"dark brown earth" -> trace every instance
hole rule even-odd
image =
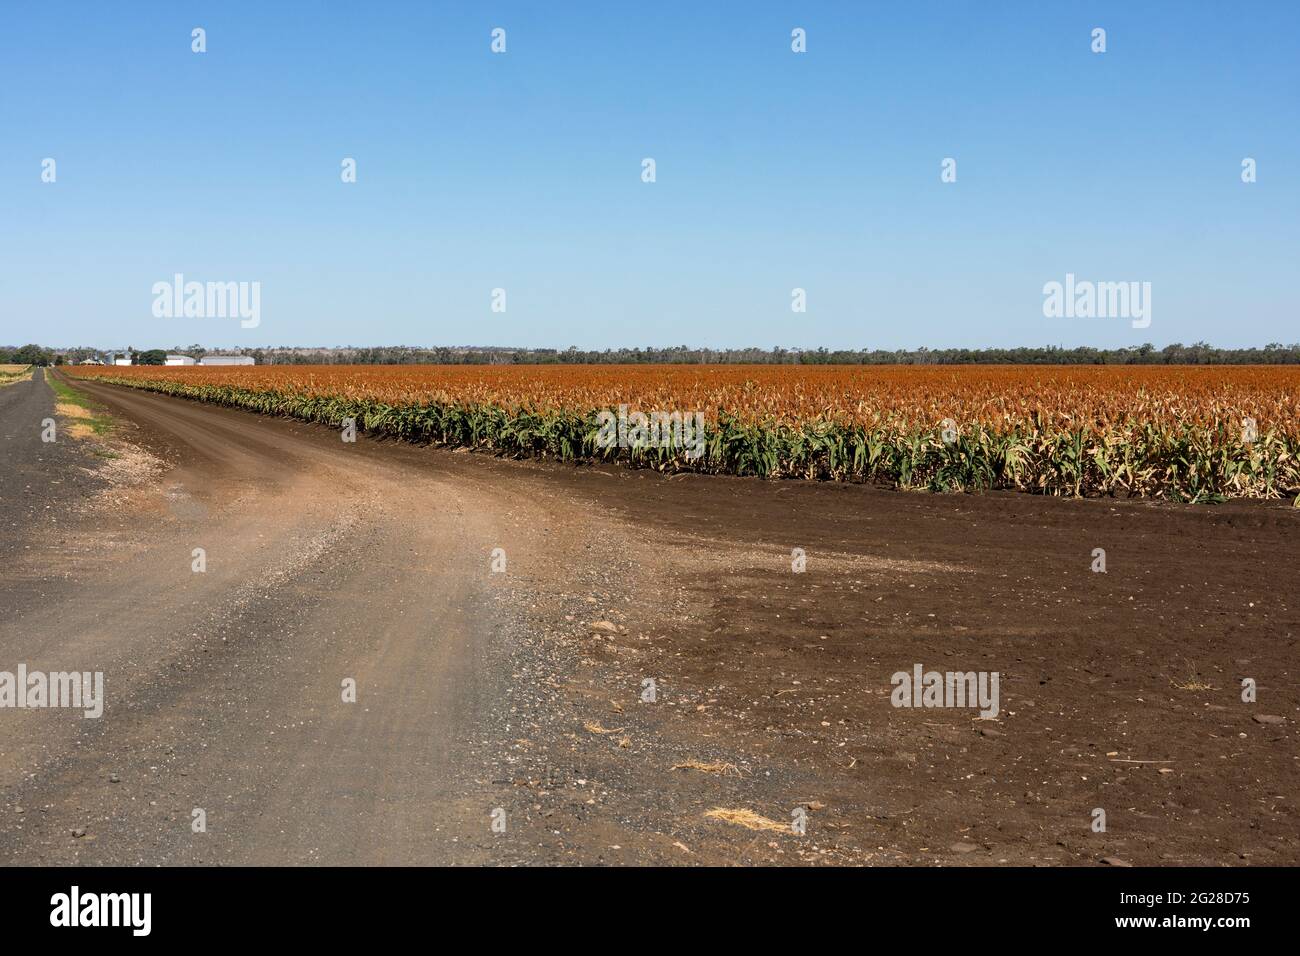
[[[690,476],[518,461],[370,440],[345,445],[336,431],[99,385],[83,386],[117,417],[117,447],[138,446],[168,463],[161,480],[90,499],[62,499],[58,524],[2,513],[16,557],[1,567],[0,668],[103,669],[109,702],[100,721],[63,712],[0,710],[0,860],[12,863],[601,863],[1096,864],[1294,864],[1300,861],[1296,576],[1298,509],[1268,502],[1195,507],[1151,503],[895,493],[863,487]],[[975,710],[894,708],[890,676],[918,665],[944,671],[998,671],[1001,713],[983,721]],[[705,816],[712,809],[750,810],[781,826],[761,831]],[[357,703],[340,700],[343,678],[357,679]],[[191,571],[192,548],[206,548],[207,572]],[[1106,549],[1107,573],[1091,572],[1093,548]],[[1257,681],[1258,702],[1242,702],[1242,678]],[[194,807],[207,811],[207,833],[191,832]],[[69,462],[51,457],[45,477],[58,481]],[[491,572],[491,550],[505,549],[507,571]],[[792,571],[792,549],[806,551],[806,572]],[[1106,811],[1106,833],[1092,832],[1094,808]],[[506,832],[491,831],[494,809],[504,810]],[[807,833],[788,826],[802,806]]]

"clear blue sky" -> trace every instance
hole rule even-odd
[[[1229,346],[1300,341],[1300,3],[1254,3],[596,3],[101,3],[5,2],[0,13],[0,342],[63,345],[488,344],[596,348],[641,345],[888,347],[1209,342]],[[1125,319],[1045,319],[1041,286],[1070,272],[1084,279],[1152,282],[1152,326],[1135,331]],[[261,326],[246,330],[230,319],[155,319],[150,287],[179,271],[189,279],[261,282]],[[807,289],[808,313],[791,314],[791,288]],[[807,29],[808,53],[790,52],[791,28]],[[357,158],[358,183],[340,182],[342,158]],[[942,158],[957,158],[958,182],[940,183]],[[209,52],[191,53],[190,30],[205,27]],[[492,55],[489,32],[507,29],[507,54]],[[1090,30],[1107,29],[1107,53],[1090,52]],[[507,289],[507,313],[489,311],[492,288]],[[1242,184],[1240,162],[1255,157],[1259,182]],[[57,159],[57,183],[40,182],[42,158]],[[641,158],[656,159],[658,182],[641,183]]]

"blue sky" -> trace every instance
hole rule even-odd
[[[1300,222],[1300,3],[1155,3],[380,3],[4,3],[0,14],[0,342],[63,345],[485,344],[595,348],[642,345],[886,347],[1209,342],[1230,347],[1296,341]],[[1152,326],[1138,331],[1123,319],[1044,318],[1042,286],[1069,273],[1091,280],[1152,282]],[[151,287],[179,272],[191,280],[261,282],[261,324],[253,330],[222,318],[154,318]],[[208,53],[191,53],[191,28],[206,28]],[[1242,157],[1258,161],[1258,182],[1241,183]],[[357,159],[358,182],[340,182],[342,158]],[[807,30],[807,54],[790,52],[792,28]],[[791,313],[792,288],[807,289],[807,313]],[[507,30],[507,53],[490,52],[492,28]],[[1107,29],[1107,52],[1090,52],[1092,28]],[[939,181],[943,158],[957,159],[957,182]],[[57,183],[40,182],[43,158],[57,160]],[[657,182],[641,182],[642,158],[656,159]],[[507,290],[507,312],[491,312],[491,290]]]

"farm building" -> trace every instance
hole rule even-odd
[[[167,354],[165,360],[165,365],[170,366],[190,366],[196,364],[196,360],[192,357],[187,355],[173,354]]]
[[[233,365],[254,365],[255,363],[253,356],[231,355],[209,355],[204,357],[199,361],[199,365],[204,366]]]
[[[118,366],[129,366],[133,363],[129,356],[119,356],[114,358],[113,365]]]

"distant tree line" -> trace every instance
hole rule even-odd
[[[682,364],[878,365],[1056,364],[1121,365],[1300,364],[1300,344],[1284,345],[1273,343],[1260,348],[1220,349],[1201,342],[1190,345],[1175,343],[1158,350],[1152,344],[1114,349],[1037,347],[975,349],[851,350],[763,348],[720,349],[678,347],[593,350],[517,349],[493,347],[432,348],[392,347],[310,349],[300,348],[276,348],[243,350],[261,364]]]
[[[222,349],[222,353],[252,355],[258,364],[275,365],[314,364],[537,364],[639,364],[884,365],[1073,364],[1084,365],[1300,365],[1300,344],[1271,343],[1261,348],[1219,349],[1200,341],[1191,345],[1176,343],[1157,349],[1151,344],[1113,349],[1042,347],[972,349],[854,350],[764,348],[710,349],[684,346],[583,350],[573,347],[563,350],[479,346],[427,348],[403,346],[311,348],[297,347]],[[43,365],[82,361],[92,357],[105,358],[108,353],[93,348],[53,349],[30,344],[20,348],[0,347],[0,363]],[[169,349],[127,350],[139,364],[162,364],[168,352],[201,358],[210,350],[194,345]]]
[[[19,347],[0,347],[0,364],[10,364],[44,366],[59,364],[63,364],[62,356],[56,355],[54,351],[34,344],[29,344]]]

